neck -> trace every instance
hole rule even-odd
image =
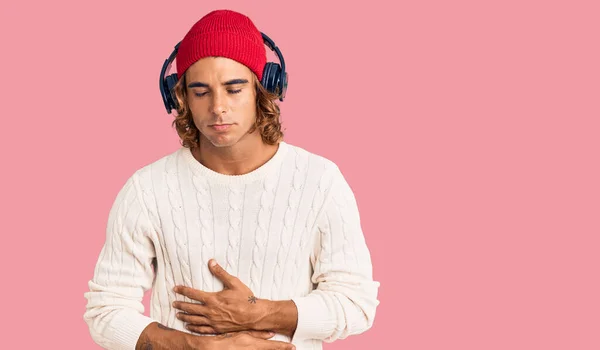
[[[254,137],[244,137],[233,146],[221,147],[216,147],[209,141],[201,136],[199,146],[191,149],[194,158],[206,167],[216,172],[226,175],[242,175],[257,169],[271,159],[278,149],[279,145],[270,145],[263,142],[262,138],[258,134],[258,138]]]

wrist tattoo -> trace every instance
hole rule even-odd
[[[254,303],[255,304],[257,300],[258,299],[254,296],[250,296],[248,299],[248,300],[250,303]]]
[[[171,328],[163,325],[159,323],[158,325],[158,329],[159,328],[166,330],[172,331],[175,330]]]

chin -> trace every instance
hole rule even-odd
[[[218,148],[223,148],[230,147],[234,146],[244,139],[250,135],[248,133],[249,129],[244,132],[243,133],[241,129],[237,129],[237,124],[236,128],[227,132],[223,133],[215,133],[211,128],[206,128],[201,134],[213,147]]]
[[[211,141],[211,144],[216,148],[224,148],[233,146],[238,142],[233,141],[225,142],[215,142]]]
[[[233,135],[226,134],[222,134],[220,135],[212,135],[209,137],[205,137],[214,147],[219,148],[230,147],[235,145],[239,140],[238,138],[237,138]]]

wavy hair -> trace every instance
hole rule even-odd
[[[265,89],[257,78],[253,73],[253,83],[256,90],[256,118],[254,126],[248,132],[254,132],[257,128],[261,135],[263,142],[273,145],[282,140],[284,135],[281,128],[280,115],[280,109],[276,101],[279,97],[278,93],[271,93]],[[180,137],[181,145],[188,148],[195,148],[199,146],[200,130],[194,125],[192,114],[187,102],[186,78],[185,75],[177,81],[174,89],[178,104],[177,114],[172,123]]]

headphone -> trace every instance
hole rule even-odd
[[[266,46],[276,54],[280,63],[268,62],[265,65],[261,85],[268,91],[272,93],[277,93],[277,88],[279,92],[279,100],[283,101],[286,94],[288,83],[288,75],[285,69],[285,63],[282,53],[272,40],[265,34],[261,32],[262,38]],[[177,74],[173,74],[165,76],[167,71],[170,67],[176,57],[181,41],[175,47],[173,51],[163,64],[160,74],[159,88],[166,110],[170,114],[172,109],[178,109],[179,106],[175,94],[174,88],[178,80]]]

